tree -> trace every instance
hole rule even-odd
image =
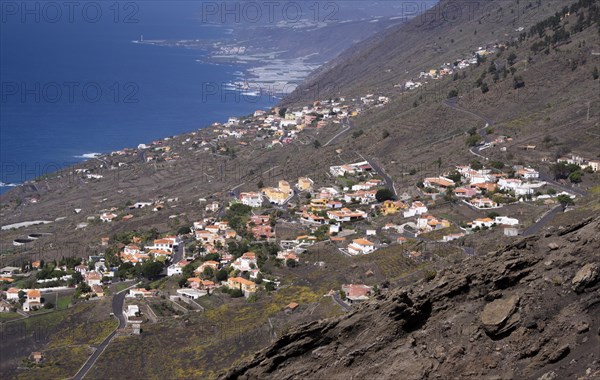
[[[450,91],[447,96],[448,99],[454,98],[458,96],[458,91],[455,89],[454,89]]]
[[[82,280],[83,282],[83,277],[80,272],[75,271],[71,276],[71,277],[75,283],[75,284],[79,284]]]
[[[485,216],[488,218],[493,219],[498,216],[500,215],[497,212],[493,211],[491,212],[490,212]]]
[[[228,277],[227,271],[223,269],[221,269],[215,273],[215,279],[219,282],[226,281]]]
[[[580,171],[575,171],[569,175],[569,178],[570,182],[574,183],[578,183],[582,182],[582,172]]]
[[[23,304],[25,302],[26,298],[26,294],[23,290],[19,290],[18,293],[18,299],[20,304]]]
[[[315,149],[319,149],[321,146],[321,144],[319,140],[314,140],[313,142],[313,146]]]
[[[382,202],[388,200],[393,199],[394,195],[392,191],[386,188],[385,189],[381,189],[377,191],[375,196],[378,202]]]
[[[461,174],[458,171],[454,171],[452,172],[446,176],[448,178],[457,183],[461,182],[462,178]]]
[[[365,132],[361,129],[358,130],[353,132],[352,134],[352,138],[356,139],[357,138],[361,136],[361,135]]]
[[[162,271],[164,266],[161,262],[155,261],[150,261],[150,260],[143,263],[142,268],[142,272],[143,276],[149,278],[147,279],[151,279],[157,277]]]
[[[487,93],[489,90],[489,88],[486,82],[482,82],[481,86],[481,90],[483,94]]]
[[[476,160],[472,160],[474,161],[471,161],[470,165],[473,170],[479,170],[483,169],[483,165],[480,161]]]
[[[262,189],[264,186],[264,184],[262,180],[259,180],[257,183],[257,185],[258,189]]]
[[[499,161],[492,161],[491,163],[490,161],[490,166],[496,169],[503,169],[505,165],[504,164],[503,162]]]
[[[270,281],[268,282],[266,282],[265,286],[265,290],[269,292],[270,292],[275,290],[275,286],[272,281],[271,283]]]
[[[582,170],[579,166],[575,164],[567,164],[564,162],[559,162],[559,163],[552,165],[550,169],[554,176],[554,179],[564,179],[568,178],[572,173]]]
[[[177,232],[178,235],[182,235],[189,234],[191,232],[191,228],[188,226],[183,226],[179,228]]]
[[[77,286],[77,290],[81,293],[87,293],[91,292],[92,289],[91,288],[87,283],[83,282]]]
[[[596,80],[598,79],[600,75],[599,72],[598,67],[594,67],[592,71],[592,77],[595,81]]]
[[[127,276],[131,274],[134,267],[132,263],[131,262],[127,262],[120,265],[115,275],[119,278],[122,279],[126,278]]]
[[[297,263],[296,261],[292,259],[288,259],[287,261],[286,259],[286,266],[290,268],[292,268],[296,267]]]
[[[236,215],[241,215],[239,216],[247,215],[251,212],[252,208],[251,206],[245,205],[241,203],[235,203],[229,207],[226,217],[227,218]]]
[[[287,109],[286,107],[282,107],[280,108],[278,113],[280,117],[285,117],[286,111],[287,113]]]
[[[204,269],[202,274],[204,279],[209,279],[213,278],[214,274],[214,271],[212,267],[208,266],[207,265]]]
[[[385,139],[390,136],[390,135],[389,131],[385,130],[383,130],[382,134],[382,138]]]
[[[568,206],[569,205],[573,205],[574,203],[574,202],[571,197],[565,194],[562,194],[557,197],[557,201],[564,207]]]
[[[525,83],[522,77],[520,76],[515,76],[513,79],[513,87],[514,89],[518,89],[524,87],[525,85]]]
[[[483,138],[479,135],[469,135],[465,140],[465,144],[469,147],[473,147],[477,145],[482,139]]]
[[[230,289],[229,294],[231,298],[238,298],[243,296],[244,295],[241,289],[237,288],[233,288],[235,289]]]

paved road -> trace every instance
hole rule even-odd
[[[73,380],[79,380],[83,379],[109,344],[117,333],[118,330],[124,328],[126,325],[126,320],[123,314],[123,306],[125,297],[129,288],[127,288],[114,295],[112,302],[112,307],[114,315],[119,321],[118,327],[110,334],[103,341],[80,369],[75,376],[72,377]]]
[[[332,299],[341,307],[346,311],[351,311],[352,309],[350,306],[341,299],[338,292],[334,292],[332,295]]]
[[[587,194],[587,190],[575,188],[571,186],[564,185],[554,180],[554,179],[551,175],[540,170],[539,174],[539,179],[548,183],[552,185],[560,190],[575,194],[575,195],[584,196]]]
[[[560,212],[564,212],[564,207],[560,204],[552,209],[541,218],[535,223],[531,226],[523,230],[522,235],[525,236],[529,236],[534,235],[541,231],[543,227],[553,219]]]
[[[564,211],[564,207],[559,204],[552,209],[536,222],[522,232],[522,236],[528,236],[536,234],[556,216],[560,212]],[[493,125],[494,123],[491,119],[481,114],[464,109],[456,104],[457,98],[443,100],[443,104],[451,108],[477,117],[486,122],[485,126],[479,129],[478,133],[482,136],[484,143],[488,143],[487,138],[486,127]],[[548,174],[540,171],[539,179],[546,182],[563,191],[564,191],[584,197],[588,193],[583,189],[579,189],[569,186],[564,185],[556,181]],[[481,146],[470,148],[470,152],[475,155],[488,160],[488,158],[480,154],[481,150]]]
[[[457,98],[443,100],[443,104],[451,108],[460,112],[466,113],[481,119],[485,122],[485,125],[478,129],[477,132],[482,138],[482,143],[469,149],[470,153],[476,156],[485,160],[488,160],[488,158],[481,154],[481,147],[485,144],[490,142],[489,137],[486,131],[486,128],[493,125],[494,123],[491,119],[482,114],[465,109],[457,105]]]
[[[485,130],[488,126],[494,125],[494,121],[482,114],[465,109],[457,105],[457,98],[443,100],[443,104],[455,110],[472,115],[481,119],[486,123],[482,128],[478,129],[478,132],[483,139],[483,144],[488,143],[488,136]],[[540,172],[540,180],[544,181],[556,187],[561,190],[581,196],[584,196],[588,193],[584,190],[564,185],[554,180],[552,176],[546,173]],[[481,146],[477,146],[470,149],[470,152],[475,155],[488,160],[488,158],[481,154]]]
[[[397,197],[397,193],[394,184],[394,182],[390,176],[383,170],[382,166],[372,159],[367,157],[364,157],[362,154],[358,153],[364,160],[368,162],[371,167],[382,177],[387,188],[393,193],[395,197]]]
[[[354,124],[352,123],[348,117],[346,117],[343,122],[344,129],[338,133],[328,141],[324,144],[324,147],[337,143],[337,140],[345,133],[351,129],[354,128]]]

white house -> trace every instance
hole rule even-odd
[[[531,168],[527,167],[517,170],[517,175],[525,179],[535,179],[539,178],[539,172]]]
[[[403,216],[406,218],[424,214],[428,212],[428,208],[421,202],[420,201],[416,201],[411,204],[411,205],[408,210],[407,210],[403,212]]]
[[[243,204],[254,208],[259,207],[261,207],[263,203],[263,198],[262,194],[253,192],[248,192],[246,193],[241,193],[240,195],[240,199],[242,203]]]
[[[256,254],[253,252],[246,252],[240,257],[234,261],[231,265],[234,269],[242,271],[242,272],[250,270],[257,267],[257,263]]]
[[[180,262],[170,265],[167,269],[167,275],[170,276],[182,274],[182,270],[189,262],[186,260],[181,260]]]
[[[359,200],[361,204],[366,204],[371,203],[376,201],[376,190],[360,190],[353,193],[348,193],[344,195],[344,201],[348,203],[352,202],[354,200]]]
[[[490,218],[479,218],[470,223],[471,227],[474,228],[478,227],[480,228],[487,227],[491,227],[495,224],[496,224],[494,220]]]
[[[97,285],[101,285],[102,283],[102,274],[98,272],[94,271],[89,271],[85,276],[85,282],[90,286]]]
[[[129,321],[130,318],[138,316],[140,312],[139,310],[139,306],[137,305],[127,305],[127,307],[124,311],[124,314],[127,320]]]
[[[38,309],[42,307],[43,305],[41,302],[41,294],[40,290],[36,289],[31,289],[26,292],[27,297],[24,303],[23,304],[23,311],[30,311]]]
[[[177,294],[191,299],[197,299],[207,294],[207,290],[202,289],[188,288],[177,289]]]
[[[348,245],[347,249],[348,249],[349,254],[354,255],[367,254],[373,252],[375,249],[375,244],[365,239],[354,239],[352,243]]]
[[[347,208],[343,208],[338,210],[331,210],[327,211],[327,215],[329,219],[335,220],[337,222],[348,222],[357,220],[365,218],[367,215],[367,213],[361,210],[357,210],[353,211]]]
[[[7,300],[11,301],[14,300],[18,300],[19,296],[18,298],[19,289],[18,288],[10,287],[6,292],[6,296]]]
[[[496,216],[494,219],[494,223],[501,225],[503,225],[514,226],[519,224],[519,220],[515,218],[511,218],[506,216]]]

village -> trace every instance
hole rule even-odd
[[[249,303],[278,292],[286,286],[286,274],[305,268],[317,270],[327,264],[314,251],[351,259],[375,254],[380,250],[395,246],[403,257],[418,266],[434,259],[422,243],[436,243],[472,256],[473,250],[460,243],[462,239],[491,229],[508,238],[519,236],[536,227],[529,216],[523,221],[523,210],[534,208],[543,216],[570,207],[578,195],[553,179],[543,178],[534,166],[489,160],[481,154],[485,149],[506,151],[504,144],[513,140],[507,136],[498,136],[492,141],[474,141],[473,159],[431,176],[416,177],[410,191],[397,192],[393,179],[364,156],[347,154],[356,159],[320,168],[316,175],[282,176],[259,181],[254,189],[244,183],[231,189],[221,198],[202,197],[198,199],[200,219],[163,232],[128,230],[127,223],[148,212],[167,220],[176,219],[183,214],[173,214],[180,200],[176,197],[162,196],[104,208],[77,225],[77,229],[85,229],[94,224],[118,225],[121,232],[112,236],[98,236],[95,243],[103,253],[51,261],[34,260],[17,267],[7,267],[0,270],[3,298],[0,302],[0,311],[24,318],[82,302],[91,302],[123,292],[127,294],[121,310],[116,312],[125,319],[130,334],[142,334],[144,324],[189,313],[203,312],[212,306],[207,300],[216,296],[223,302],[241,299]],[[319,146],[332,144],[345,133],[353,133],[351,119],[363,113],[385,107],[393,100],[388,96],[368,94],[358,98],[321,100],[299,108],[276,107],[270,110],[258,110],[245,117],[230,117],[228,121],[182,136],[173,136],[109,154],[111,164],[99,156],[95,166],[74,169],[70,174],[88,182],[103,181],[112,171],[141,162],[145,165],[168,165],[190,151],[208,153],[217,157],[233,157],[243,149],[272,150],[294,144]],[[336,283],[325,295],[346,312],[381,291],[376,285],[360,281]],[[553,165],[555,178],[577,184],[584,174],[598,172],[600,161],[572,155],[558,158]],[[473,57],[421,74],[420,78],[437,79],[477,63],[480,57],[496,52],[502,45],[492,45],[478,50]],[[342,130],[329,140],[305,139],[306,132],[316,133],[333,128]],[[279,305],[282,313],[291,314],[306,307],[299,299]],[[410,90],[426,84],[415,79],[404,84],[402,90]],[[469,131],[465,137],[477,136],[477,131]],[[33,198],[28,201],[34,205],[40,198]]]
[[[366,160],[329,167],[327,183],[317,183],[309,177],[300,177],[291,182],[282,180],[254,191],[240,192],[225,204],[206,202],[204,207],[205,217],[172,233],[161,236],[155,231],[144,234],[125,232],[116,237],[101,237],[98,244],[106,250],[104,255],[66,259],[52,264],[34,260],[21,268],[11,267],[3,268],[1,280],[6,288],[1,311],[21,310],[22,314],[55,307],[49,302],[44,302],[44,293],[72,288],[74,301],[104,297],[110,283],[143,277],[149,280],[175,278],[179,288],[165,292],[149,286],[128,289],[131,301],[126,305],[125,315],[140,316],[139,307],[133,300],[163,295],[169,297],[180,308],[203,310],[196,300],[217,292],[251,300],[257,293],[277,291],[281,279],[262,269],[266,261],[291,269],[303,263],[303,253],[324,241],[334,244],[341,254],[351,257],[371,254],[381,248],[413,241],[435,241],[449,244],[453,241],[482,230],[500,228],[505,236],[519,236],[523,227],[518,218],[502,211],[507,205],[534,202],[554,207],[561,203],[570,204],[574,195],[559,191],[539,179],[539,174],[535,169],[518,165],[506,168],[487,167],[475,160],[470,164],[458,166],[443,175],[423,178],[417,183],[414,194],[396,194]],[[458,202],[485,215],[467,222],[456,223],[434,211],[439,203]],[[344,306],[369,298],[373,289],[365,283],[340,284],[338,291]],[[574,157],[559,159],[561,165],[581,165],[589,170],[598,170],[597,163]],[[161,200],[127,205],[128,210],[146,208],[158,213],[165,205]],[[116,219],[117,207],[100,213],[99,218],[104,224],[126,222],[129,218]],[[278,237],[277,226],[283,224],[294,226],[300,233],[291,239]],[[427,259],[422,252],[406,249],[403,255],[418,262]],[[19,280],[23,274],[35,274],[35,282]],[[29,284],[30,288],[19,288],[11,285],[16,279],[19,284]],[[134,318],[136,329],[139,333],[139,319]],[[299,305],[295,303],[284,307],[293,309]]]

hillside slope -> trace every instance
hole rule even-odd
[[[296,104],[314,100],[339,97],[363,97],[367,94],[384,94],[392,99],[386,107],[364,112],[354,122],[359,133],[346,135],[340,142],[342,148],[375,157],[402,189],[410,187],[415,181],[405,174],[413,169],[428,176],[469,159],[468,149],[465,145],[465,133],[474,126],[481,129],[486,123],[490,124],[490,137],[507,136],[511,138],[505,150],[489,149],[486,155],[496,161],[544,166],[558,157],[569,153],[596,158],[600,153],[600,81],[596,74],[600,65],[599,7],[592,1],[542,1],[524,4],[518,1],[487,2],[475,3],[447,0],[407,23],[378,35],[345,52],[316,73],[285,100],[283,104]],[[427,73],[441,71],[442,67],[452,67],[461,60],[475,56],[477,51],[494,46],[489,54],[479,56],[476,64],[433,78]],[[409,80],[423,85],[409,90],[406,85]],[[521,148],[527,145],[535,146],[535,151],[525,151]],[[440,157],[444,158],[441,166],[431,164]],[[447,103],[452,96],[457,107],[449,107]]]
[[[232,369],[224,379],[306,379],[391,378],[414,379],[439,378],[507,379],[511,378],[544,379],[591,379],[600,377],[600,313],[599,282],[600,218],[596,218],[538,237],[524,238],[479,260],[475,260],[441,271],[434,280],[391,291],[365,304],[356,311],[338,318],[311,323],[292,330],[245,364]]]

